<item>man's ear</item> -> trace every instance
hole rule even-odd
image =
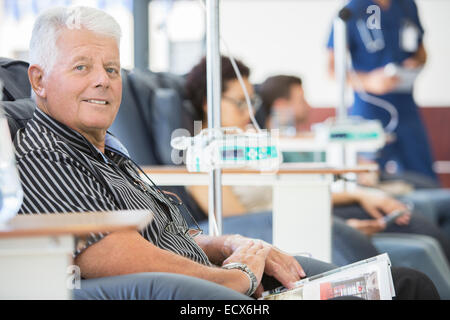
[[[44,76],[44,72],[42,68],[40,66],[36,65],[31,65],[28,70],[28,75],[31,86],[37,97],[44,99],[46,98],[46,92],[45,87],[43,81]]]

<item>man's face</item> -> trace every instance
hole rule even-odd
[[[122,90],[122,82],[120,72],[120,54],[116,39],[99,35],[85,29],[77,30],[66,29],[61,33],[57,42],[59,53],[53,68],[49,74],[44,75],[43,80],[44,93],[42,110],[65,125],[82,134],[95,134],[106,131],[114,121],[121,102]]]
[[[305,122],[308,118],[311,107],[305,99],[303,87],[297,84],[291,86],[290,91],[290,96],[288,100],[287,99],[287,104],[294,109],[296,120],[298,124]]]

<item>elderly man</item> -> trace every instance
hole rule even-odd
[[[56,213],[105,210],[148,209],[154,213],[154,221],[141,232],[117,232],[106,234],[94,234],[78,241],[74,260],[80,267],[83,279],[81,289],[74,292],[76,299],[245,299],[249,296],[259,296],[263,290],[282,284],[288,287],[301,278],[331,269],[332,265],[310,259],[290,256],[265,243],[237,236],[212,237],[200,235],[193,238],[177,207],[165,193],[141,180],[134,165],[123,146],[106,131],[115,119],[121,100],[121,83],[119,45],[120,41],[120,27],[108,14],[92,8],[77,7],[51,9],[40,16],[35,23],[30,48],[30,60],[29,77],[38,107],[33,118],[17,136],[15,142],[17,160],[25,195],[21,214]],[[403,278],[413,281],[415,288],[407,284],[397,289],[397,295],[413,298],[438,298],[436,291],[429,279],[410,270]]]

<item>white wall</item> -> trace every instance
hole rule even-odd
[[[423,41],[428,52],[428,62],[425,69],[418,79],[415,95],[419,105],[430,106],[450,106],[450,1],[446,0],[416,0],[420,11],[420,17],[426,33]]]
[[[15,0],[23,2],[21,8],[28,8],[28,10],[18,22],[14,17],[4,15],[4,1],[0,0],[0,56],[10,58],[28,60],[28,48],[33,26],[36,16],[29,7],[31,6],[31,0]],[[114,17],[118,21],[121,26],[123,36],[121,42],[121,58],[122,66],[126,68],[132,67],[134,63],[133,48],[133,22],[132,13],[123,8],[120,2],[116,2],[108,4],[106,11]],[[72,0],[72,5],[97,6],[97,0]],[[61,4],[56,1],[53,5]]]
[[[268,76],[278,73],[288,73],[301,76],[304,80],[307,96],[313,106],[324,107],[333,106],[336,100],[336,86],[326,75],[326,44],[332,20],[337,11],[344,2],[340,0],[299,0],[293,1],[281,0],[222,0],[221,5],[221,31],[233,54],[244,61],[253,71],[252,80],[258,82],[263,80]],[[429,62],[417,81],[415,96],[419,106],[450,106],[450,0],[416,0],[420,11],[420,16],[426,32],[425,43],[429,53]]]

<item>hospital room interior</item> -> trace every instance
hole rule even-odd
[[[30,42],[36,21],[45,12],[57,7],[83,6],[98,9],[112,17],[121,28],[119,80],[122,87],[120,105],[106,133],[106,151],[90,146],[99,156],[85,158],[95,164],[85,174],[98,180],[99,189],[110,182],[108,175],[97,171],[105,161],[110,171],[125,171],[119,176],[132,176],[135,190],[150,189],[162,197],[154,208],[167,200],[183,220],[182,227],[168,224],[162,232],[177,232],[190,240],[205,236],[239,235],[289,255],[324,261],[346,276],[367,264],[378,263],[377,294],[373,294],[369,284],[363,293],[349,290],[318,297],[308,295],[305,284],[301,299],[317,299],[353,296],[364,299],[394,299],[392,276],[385,278],[382,266],[413,269],[431,280],[441,300],[450,300],[450,38],[450,0],[38,0],[0,0],[0,300],[70,300],[79,298],[93,273],[83,270],[80,242],[89,235],[103,235],[85,253],[107,241],[109,233],[141,230],[143,236],[157,222],[159,212],[118,205],[119,210],[78,206],[74,210],[45,212],[46,197],[55,198],[47,203],[59,203],[58,186],[73,186],[74,194],[62,197],[75,198],[85,185],[49,165],[42,170],[39,156],[35,165],[25,162],[26,148],[40,140],[30,130],[50,114],[38,102],[43,101],[32,79],[36,68],[30,60]],[[235,260],[228,258],[221,268],[243,270],[250,279],[250,294],[275,299],[284,299],[258,289],[248,264],[226,264]],[[111,187],[120,204],[122,186],[113,183],[105,188],[105,199]],[[114,162],[120,155],[130,167]],[[119,141],[112,150],[107,148],[110,140]],[[78,202],[90,201],[91,192]],[[88,104],[104,104],[92,98]],[[68,22],[64,30],[74,31]]]

